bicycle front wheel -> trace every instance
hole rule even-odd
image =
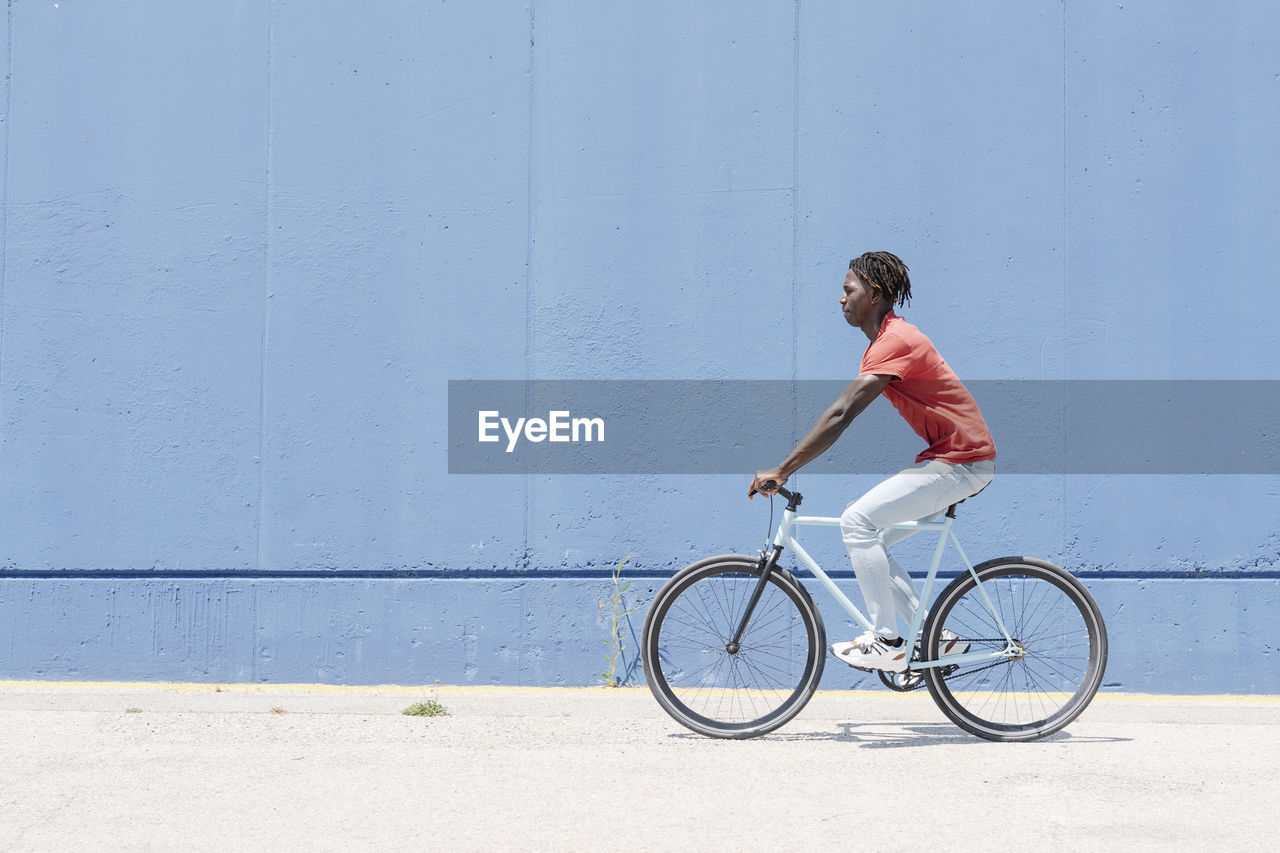
[[[647,613],[642,638],[642,659],[647,681],[656,700],[674,719],[695,732],[719,738],[749,738],[772,731],[793,718],[811,698],[820,679],[825,658],[826,632],[810,595],[790,573],[775,567],[736,649],[730,643],[762,572],[758,559],[745,555],[723,555],[696,562],[677,573],[656,595]]]
[[[1023,557],[1009,557],[988,561],[975,568],[985,599],[970,573],[957,577],[940,594],[926,623],[924,648],[935,659],[942,644],[952,649],[961,643],[967,652],[1000,651],[1008,646],[990,610],[994,609],[1015,643],[1018,656],[982,663],[924,669],[926,684],[937,705],[948,718],[971,734],[994,741],[1026,741],[1044,737],[1063,728],[1082,712],[1100,687],[1107,659],[1107,635],[1101,614],[1091,595],[1075,577],[1050,563]],[[942,638],[944,629],[958,637]]]

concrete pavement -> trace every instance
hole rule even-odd
[[[1280,697],[1166,697],[1102,694],[1078,721],[1050,739],[1028,744],[988,744],[947,723],[926,693],[820,692],[800,716],[774,735],[745,742],[716,741],[691,734],[670,721],[643,688],[341,688],[317,686],[107,685],[0,682],[0,850],[44,851],[79,846],[99,850],[668,850],[745,851],[790,848],[821,850],[1195,850],[1268,848],[1280,829],[1275,807],[1280,784]],[[434,693],[450,714],[439,718],[404,717],[403,708]]]

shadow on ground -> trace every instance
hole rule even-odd
[[[857,743],[867,748],[885,749],[890,748],[924,747],[944,745],[982,745],[990,742],[969,734],[948,723],[922,723],[904,724],[876,723],[837,723],[836,731],[780,731],[761,736],[758,740],[773,742],[796,742],[823,741]],[[1075,736],[1064,730],[1035,742],[1040,743],[1070,742],[1075,743],[1107,743],[1130,742],[1131,738],[1088,736]],[[670,737],[696,739],[704,736],[688,732],[671,734]]]

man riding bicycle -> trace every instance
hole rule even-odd
[[[863,331],[871,342],[863,355],[858,375],[779,466],[755,473],[749,491],[772,495],[795,472],[830,448],[857,416],[882,392],[928,446],[910,467],[884,481],[848,506],[841,517],[841,530],[874,630],[830,648],[838,658],[859,669],[905,672],[911,655],[896,626],[895,611],[909,621],[918,604],[914,584],[905,568],[888,554],[886,547],[910,535],[913,531],[885,531],[889,525],[925,518],[935,521],[951,505],[981,491],[994,477],[995,442],[973,398],[925,335],[894,312],[892,306],[908,304],[911,293],[907,266],[891,252],[868,252],[851,261],[840,300],[848,324]]]

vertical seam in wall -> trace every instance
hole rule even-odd
[[[262,281],[262,319],[260,341],[260,388],[257,515],[256,534],[256,566],[261,571],[264,567],[265,482],[267,417],[267,368],[271,271],[272,267],[272,214],[272,192],[271,175],[273,139],[272,88],[274,21],[274,0],[268,3],[268,16],[266,70],[266,144],[264,178],[264,265]]]
[[[525,303],[526,321],[525,354],[525,410],[530,411],[530,381],[533,377],[534,343],[534,303],[533,294],[534,280],[533,273],[535,189],[534,171],[535,167],[536,109],[536,58],[535,35],[536,17],[534,0],[529,1],[529,76],[528,109],[526,241]],[[522,479],[523,501],[522,544],[521,560],[527,569],[531,562],[529,532],[531,495],[530,479],[527,470]]]
[[[793,139],[792,212],[792,266],[793,274],[791,308],[792,319],[792,354],[791,432],[793,443],[799,439],[798,380],[799,341],[799,324],[798,320],[800,283],[799,221],[800,215],[799,195],[800,191],[800,101],[801,93],[800,70],[800,22],[801,0],[796,0],[794,12],[793,43]]]
[[[10,130],[12,122],[13,31],[13,0],[9,0],[6,11],[7,19],[6,39],[7,43],[4,115],[4,142],[2,176],[3,186],[0,190],[0,447],[5,433],[4,404],[4,351],[5,295],[7,280],[7,219],[9,180]]]
[[[1062,252],[1061,269],[1064,305],[1062,315],[1062,326],[1064,353],[1064,380],[1066,371],[1068,351],[1066,334],[1069,328],[1069,272],[1068,247],[1069,239],[1068,216],[1069,173],[1068,150],[1068,84],[1069,64],[1067,30],[1068,25],[1067,0],[1062,0],[1062,127]]]
[[[1062,91],[1062,170],[1061,267],[1063,302],[1061,317],[1061,328],[1063,352],[1062,380],[1069,380],[1069,321],[1070,317],[1069,254],[1068,196],[1069,192],[1068,130],[1068,50],[1067,27],[1068,23],[1067,0],[1062,0]],[[1071,531],[1069,527],[1071,514],[1063,512],[1063,543],[1071,542]],[[1062,507],[1070,506],[1068,490],[1070,478],[1062,477]],[[1066,406],[1064,404],[1061,416],[1060,435],[1066,436],[1068,427]]]

